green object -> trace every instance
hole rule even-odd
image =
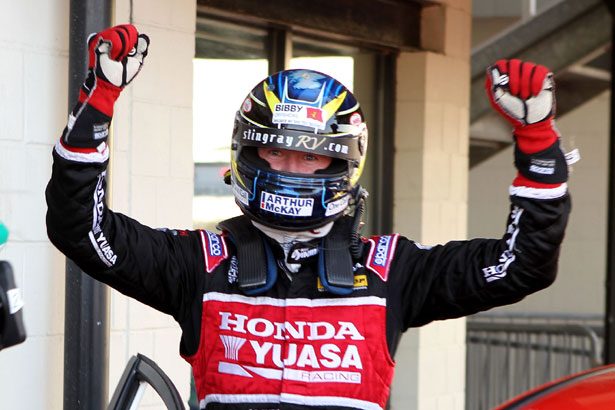
[[[5,225],[1,222],[0,223],[0,246],[7,242],[9,234],[8,230]]]

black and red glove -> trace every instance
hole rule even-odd
[[[568,170],[565,158],[559,143],[559,135],[554,126],[555,100],[553,74],[544,66],[514,59],[510,60],[500,60],[488,68],[485,86],[492,105],[494,109],[512,124],[516,144],[515,155],[515,164],[519,173],[512,186],[522,186],[538,188],[555,188],[567,180]]]
[[[106,143],[115,102],[125,86],[131,82],[141,70],[144,59],[147,55],[149,43],[149,38],[144,34],[139,34],[133,25],[119,25],[91,35],[88,39],[89,58],[88,75],[80,91],[78,102],[69,117],[69,121],[62,137],[63,144],[70,147],[81,148],[99,148]]]

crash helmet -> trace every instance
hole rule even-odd
[[[309,230],[322,226],[338,218],[346,212],[353,200],[353,196],[359,188],[358,181],[364,167],[368,136],[366,123],[358,101],[344,85],[329,75],[308,69],[292,69],[279,72],[266,78],[257,84],[246,97],[236,115],[231,148],[231,166],[230,181],[236,201],[242,212],[254,221],[270,227],[291,231]],[[272,169],[266,161],[258,156],[259,147],[285,149],[328,156],[333,158],[329,166],[312,174],[291,173]]]

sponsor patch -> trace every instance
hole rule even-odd
[[[243,111],[247,113],[249,113],[252,109],[252,102],[250,98],[246,98],[246,99],[243,104]]]
[[[94,205],[92,211],[93,222],[92,231],[93,234],[98,234],[101,230],[100,226],[102,222],[104,209],[104,197],[105,193],[104,188],[104,180],[106,175],[106,171],[103,171],[98,177],[97,185],[96,185],[93,196],[93,203]]]
[[[92,229],[88,235],[93,248],[103,263],[109,267],[113,266],[117,261],[117,257],[110,245],[102,230],[101,225],[103,221],[104,210],[105,208],[104,197],[105,193],[104,186],[106,171],[104,171],[98,176],[98,180],[93,195],[93,201],[92,218],[93,222]]]
[[[369,239],[371,246],[366,265],[366,268],[377,274],[385,283],[388,279],[388,275],[398,239],[400,234],[395,234],[393,235],[374,236]]]
[[[319,130],[324,130],[326,121],[325,114],[321,108],[313,107],[309,107],[300,104],[286,103],[277,103],[274,107],[272,122],[275,124],[289,124],[305,126]]]
[[[362,122],[362,118],[360,114],[357,112],[356,112],[351,115],[349,120],[350,124],[357,125],[361,123]]]
[[[272,133],[254,129],[252,128],[248,128],[243,131],[242,136],[242,140],[253,141],[261,143],[263,145],[271,144],[275,144],[278,146],[293,147],[294,137],[293,135],[278,133]],[[284,132],[281,129],[280,132]]]
[[[201,239],[202,243],[205,263],[207,273],[211,273],[215,268],[219,266],[221,262],[228,258],[227,248],[223,236],[217,234],[212,232],[200,230]]]
[[[354,278],[353,288],[356,289],[367,289],[368,285],[367,277],[364,273],[359,275],[355,275]],[[317,278],[317,287],[319,291],[325,291],[325,289],[320,279],[321,278]],[[352,270],[356,271],[356,268]]]
[[[310,216],[312,215],[314,200],[311,198],[296,198],[262,192],[261,197],[260,208],[268,212],[289,216]]]
[[[366,146],[365,135],[363,135],[357,143],[356,137],[348,136],[329,136],[289,130],[273,128],[260,128],[249,126],[244,124],[240,124],[235,132],[234,139],[236,141],[241,140],[245,145],[254,146],[268,146],[280,148],[297,150],[305,152],[312,152],[337,158],[350,159],[354,159],[363,152]]]
[[[345,210],[348,206],[349,199],[349,195],[345,195],[345,196],[329,203],[325,212],[325,216],[328,216],[337,214]]]
[[[90,230],[89,235],[90,241],[94,249],[103,263],[109,267],[111,267],[117,262],[117,258],[107,239],[102,231],[98,232],[97,236]]]
[[[366,289],[368,284],[367,277],[364,273],[360,275],[356,275],[354,278],[353,288],[358,289]]]
[[[249,196],[248,192],[239,186],[235,183],[233,183],[232,188],[235,195],[235,198],[239,200],[242,203],[247,206],[249,205]]]
[[[387,349],[382,327],[386,317],[387,302],[385,298],[373,296],[298,298],[253,297],[236,293],[208,292],[203,295],[203,312],[207,312],[208,320],[203,322],[201,351],[206,352],[208,361],[208,376],[216,380],[218,394],[231,396],[240,388],[243,393],[252,395],[269,394],[279,398],[279,385],[287,385],[284,395],[308,398],[305,407],[340,408],[385,409],[386,396],[374,399],[366,387],[374,380],[392,380],[393,367]],[[262,406],[251,406],[271,410],[279,405],[267,405],[270,399],[268,395]]]
[[[231,260],[230,261],[228,273],[228,282],[230,283],[234,283],[238,281],[238,261],[236,256],[232,256]]]
[[[294,380],[308,383],[331,382],[360,384],[364,367],[359,348],[365,346],[365,338],[353,322],[340,320],[330,322],[324,321],[311,322],[299,321],[274,322],[267,318],[242,315],[231,312],[219,311],[220,319],[219,329],[221,341],[224,348],[224,359],[218,362],[218,373],[252,378],[256,376],[272,380]],[[245,357],[251,357],[253,365],[246,364]],[[282,340],[286,345],[287,352],[282,353]]]
[[[555,159],[536,159],[532,159],[529,167],[529,171],[535,173],[545,175],[553,175],[555,172],[556,163]]]
[[[505,250],[501,255],[498,261],[500,262],[499,264],[490,266],[482,269],[485,278],[487,282],[491,282],[502,278],[507,275],[507,269],[511,263],[515,261],[515,255],[509,250]]]
[[[488,283],[503,278],[507,275],[507,269],[516,259],[514,252],[516,239],[519,232],[519,221],[523,212],[522,208],[515,206],[510,214],[511,221],[507,228],[507,233],[511,237],[505,242],[508,244],[508,248],[501,254],[498,260],[499,263],[482,269],[485,278]]]
[[[109,123],[104,123],[100,124],[94,124],[93,127],[93,137],[95,140],[99,140],[105,138],[107,138],[109,134]]]
[[[319,249],[315,247],[311,246],[307,246],[303,243],[298,243],[291,247],[288,253],[287,262],[295,264],[300,264],[312,259],[319,254]]]

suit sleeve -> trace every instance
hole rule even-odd
[[[58,142],[53,150],[53,166],[52,175],[46,190],[46,199],[48,207],[46,219],[48,236],[54,245],[86,273],[123,293],[174,317],[179,321],[188,314],[203,273],[203,251],[198,232],[158,230],[150,228],[124,215],[111,211],[107,206],[105,198],[106,184],[106,169],[108,161],[108,147],[101,152],[73,149]]]
[[[404,238],[400,239],[393,262],[389,290],[389,299],[401,329],[418,326],[437,320],[460,317],[499,306],[515,303],[527,296],[552,284],[556,277],[560,248],[570,210],[570,196],[566,194],[558,198],[546,200],[511,196],[512,203],[506,231],[501,239],[476,239],[465,241],[454,241],[434,247],[424,247]]]

